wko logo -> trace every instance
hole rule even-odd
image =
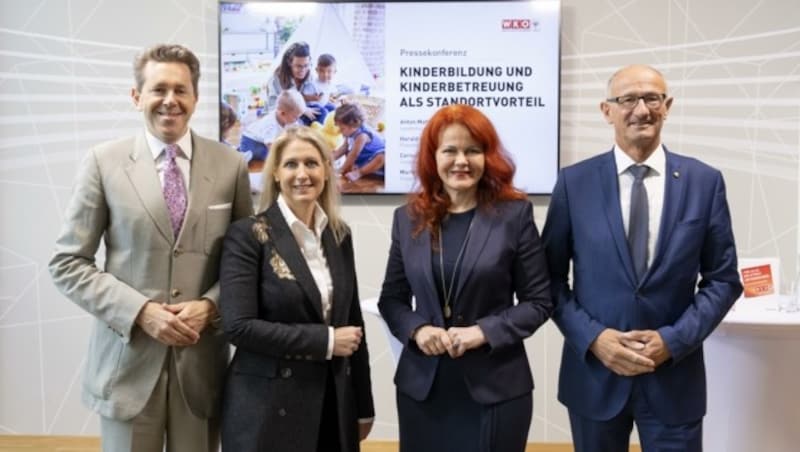
[[[529,19],[503,19],[501,27],[503,31],[539,31],[539,22]]]

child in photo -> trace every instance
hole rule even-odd
[[[344,155],[348,156],[338,172],[352,182],[369,174],[383,177],[384,173],[385,149],[385,139],[364,123],[365,115],[357,103],[339,105],[334,114],[334,122],[346,140],[333,154],[334,161]]]
[[[327,115],[335,109],[334,103],[336,95],[336,87],[333,82],[333,78],[336,72],[336,60],[331,54],[323,54],[318,57],[316,69],[317,78],[313,80],[314,94],[303,93],[307,103],[307,107],[318,112],[314,118],[310,118],[304,115],[300,119],[305,125],[309,125],[313,122],[318,122],[324,124]]]
[[[278,96],[275,110],[246,126],[243,130],[239,150],[244,153],[251,152],[253,160],[265,160],[272,141],[288,126],[296,123],[306,107],[303,97],[296,89],[285,90]]]
[[[226,145],[235,149],[238,147],[237,144],[240,139],[239,135],[241,134],[241,123],[234,109],[227,102],[220,102],[220,109],[219,117],[220,125],[220,134],[221,142]]]

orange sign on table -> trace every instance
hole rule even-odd
[[[744,288],[744,297],[748,298],[766,295],[770,295],[775,293],[771,265],[766,264],[758,266],[742,268],[741,271],[742,281]]]

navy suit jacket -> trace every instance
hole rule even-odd
[[[549,288],[549,281],[543,249],[533,220],[532,207],[528,201],[509,201],[477,210],[462,261],[462,271],[453,302],[453,326],[479,325],[488,341],[484,346],[469,351],[462,356],[467,388],[475,401],[485,404],[497,403],[523,395],[533,389],[533,381],[523,341],[547,320],[552,310]],[[410,218],[407,206],[395,210],[392,233],[392,243],[384,282],[378,306],[391,331],[405,346],[399,360],[395,380],[398,390],[416,400],[426,400],[436,373],[439,357],[425,356],[410,337],[416,329],[427,324],[445,328],[442,310],[433,279],[431,237],[427,229],[414,237],[414,221]],[[412,294],[416,299],[416,309],[412,309]],[[514,293],[520,302],[514,304]]]
[[[663,209],[654,256],[645,276],[637,283],[625,235],[620,205],[617,170],[612,151],[563,169],[555,186],[543,234],[556,306],[553,317],[565,338],[559,381],[559,400],[572,411],[594,420],[607,420],[621,411],[629,397],[634,379],[641,386],[652,410],[662,422],[670,424],[689,422],[701,418],[706,411],[706,389],[702,342],[720,322],[742,290],[737,271],[737,258],[723,179],[720,172],[697,160],[672,153],[666,150],[666,167]],[[672,356],[653,373],[632,377],[619,376],[608,369],[589,351],[590,345],[606,327],[621,330],[647,329],[659,331]],[[572,285],[568,279],[570,260],[572,264]]]

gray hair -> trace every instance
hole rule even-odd
[[[628,70],[635,68],[639,68],[648,70],[658,75],[664,82],[666,87],[666,80],[664,76],[660,71],[653,67],[648,65],[640,64],[631,64],[623,67],[614,72],[609,78],[607,82],[607,96],[612,96],[611,88],[613,83],[618,75]]]

